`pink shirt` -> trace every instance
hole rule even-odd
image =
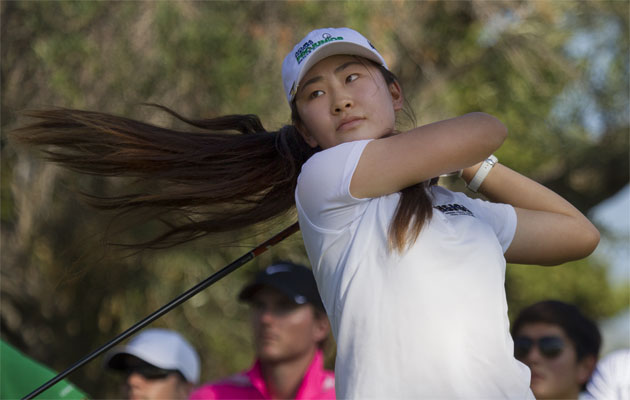
[[[214,383],[203,385],[191,394],[190,400],[212,399],[216,400],[239,399],[271,399],[261,372],[260,361],[257,360],[251,369]],[[323,355],[321,351],[317,351],[316,355],[309,366],[297,391],[295,399],[308,399],[335,400],[334,372],[323,369]]]

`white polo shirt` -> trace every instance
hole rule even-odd
[[[399,193],[371,199],[355,199],[349,192],[350,181],[362,152],[369,140],[340,144],[316,154],[303,165],[296,191],[296,201],[300,225],[308,255],[337,341],[336,380],[338,398],[373,398],[482,399],[533,398],[529,385],[530,370],[513,357],[513,343],[510,335],[504,286],[505,266],[504,252],[512,241],[516,226],[516,214],[511,206],[473,199],[437,186],[431,189],[434,207],[432,220],[426,223],[414,245],[402,254],[388,250],[387,238],[390,222],[398,203]]]

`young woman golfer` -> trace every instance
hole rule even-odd
[[[396,113],[403,108],[403,90],[377,50],[360,34],[348,28],[330,28],[311,31],[285,58],[282,71],[285,93],[292,111],[292,125],[267,133],[256,116],[231,116],[207,120],[187,120],[167,109],[173,115],[208,132],[177,132],[110,115],[65,109],[31,112],[39,121],[17,131],[24,142],[57,145],[51,159],[87,173],[141,177],[166,182],[157,193],[137,193],[104,200],[102,206],[131,210],[146,208],[189,212],[192,219],[181,221],[145,246],[171,245],[209,233],[244,227],[268,220],[296,206],[305,244],[337,343],[336,382],[338,398],[516,399],[533,398],[529,388],[529,369],[513,358],[504,287],[505,262],[551,265],[588,256],[599,242],[599,232],[577,209],[552,191],[498,163],[492,153],[502,145],[508,130],[498,119],[483,113],[473,113],[396,133]],[[469,190],[482,192],[491,202],[470,198],[435,185],[434,177],[460,170]],[[244,135],[216,132],[235,129]]]

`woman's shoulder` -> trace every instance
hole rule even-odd
[[[357,160],[365,147],[371,140],[360,140],[350,142],[342,143],[330,148],[318,152],[311,156],[304,165],[303,168],[310,168],[313,166],[326,165],[330,165],[330,163],[345,162],[353,155],[356,155]]]
[[[430,186],[430,193],[433,200],[434,204],[437,204],[447,202],[451,202],[456,200],[461,201],[468,201],[473,200],[465,194],[461,192],[453,191],[445,187],[437,185]]]
[[[369,140],[364,140],[345,143],[340,144],[331,148],[318,152],[309,158],[302,168],[298,178],[298,188],[305,185],[323,188],[330,187],[345,191],[349,185],[350,181],[362,152]]]
[[[344,226],[357,217],[358,210],[353,207],[360,203],[364,203],[369,199],[357,199],[351,195],[349,187],[355,169],[364,147],[370,141],[356,141],[341,144],[314,154],[304,165],[299,176],[295,193],[295,198],[298,212],[307,217],[314,226],[330,230],[338,230],[340,226]]]
[[[462,192],[449,190],[448,188],[441,186],[435,185],[431,187],[431,193],[433,200],[434,204],[454,202],[470,204],[473,204],[477,206],[492,206],[499,203],[490,202],[490,201],[478,198],[469,197],[466,193]]]

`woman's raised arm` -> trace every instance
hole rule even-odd
[[[496,164],[481,185],[479,191],[492,201],[510,204],[515,207],[517,215],[517,226],[515,236],[505,255],[508,262],[541,265],[556,265],[561,263],[586,257],[594,251],[599,241],[599,231],[583,214],[563,198],[551,190],[501,164]],[[468,182],[471,180],[479,165],[464,169],[462,177]]]
[[[458,170],[475,164],[486,158],[502,144],[507,135],[507,129],[499,120],[485,113],[476,112],[419,127],[403,133],[372,141],[365,148],[353,176],[350,187],[351,194],[358,198],[378,197],[400,191],[404,188],[446,173]]]

